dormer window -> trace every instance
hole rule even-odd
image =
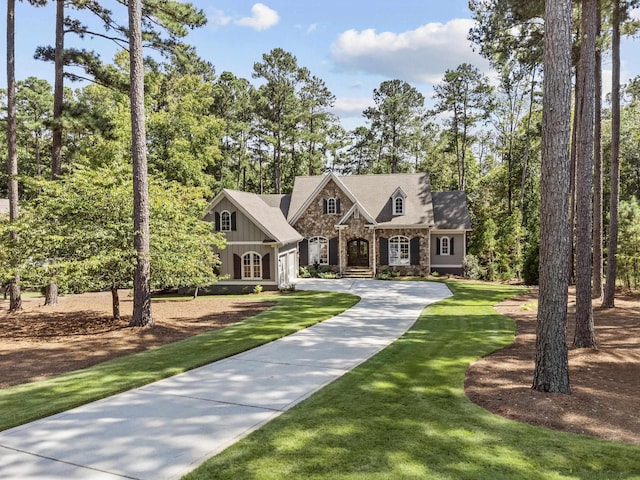
[[[340,198],[329,198],[324,200],[323,201],[323,213],[326,214],[333,214],[333,215],[341,213],[340,208]]]
[[[405,211],[404,198],[400,197],[402,196],[398,196],[394,199],[393,208],[393,214],[396,215],[404,215]]]
[[[399,216],[405,214],[406,206],[406,199],[407,195],[399,186],[393,194],[391,198],[392,206],[392,212],[394,216]]]

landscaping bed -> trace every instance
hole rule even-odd
[[[257,314],[274,305],[267,292],[239,297],[226,297],[222,296],[165,300],[153,299],[152,312],[155,323],[154,328],[139,328],[129,327],[134,301],[124,289],[120,294],[121,320],[113,320],[111,312],[111,292],[87,293],[78,295],[60,296],[58,306],[44,307],[44,297],[23,298],[23,311],[12,314],[7,314],[8,300],[0,300],[0,359],[0,388],[39,380],[66,372],[83,368],[121,356],[174,342],[207,331],[221,328]]]
[[[534,369],[537,304],[537,289],[528,294],[504,301],[496,306],[497,311],[517,321],[517,335],[513,344],[488,356],[473,364],[467,372],[465,391],[471,400],[493,412],[509,418],[554,429],[586,434],[601,438],[640,444],[640,413],[637,408],[640,392],[640,298],[620,291],[616,297],[616,307],[612,309],[599,307],[600,301],[594,301],[594,313],[598,350],[569,348],[571,395],[541,393],[531,390]],[[569,307],[568,343],[572,344],[575,322],[575,297],[571,291]]]

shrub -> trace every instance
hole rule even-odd
[[[475,255],[469,254],[465,258],[463,265],[463,273],[464,277],[469,279],[476,280],[481,279],[483,275],[483,271],[478,259]]]
[[[310,271],[308,267],[304,266],[300,266],[299,271],[299,276],[302,278],[310,278],[312,277],[312,273]]]
[[[263,286],[258,284],[254,287],[253,292],[255,294],[260,294],[263,290]]]

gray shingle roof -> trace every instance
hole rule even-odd
[[[256,194],[227,189],[223,189],[223,193],[241,209],[242,209],[251,217],[269,234],[273,237],[273,240],[282,244],[286,244],[302,240],[302,236],[288,223],[279,206],[272,206],[268,203],[260,196]],[[273,198],[268,200],[275,200]]]
[[[436,229],[459,229],[470,230],[471,227],[465,192],[461,191],[447,191],[445,192],[432,192],[435,226]]]
[[[291,198],[291,194],[264,194],[259,196],[268,206],[279,208],[285,217],[287,217],[289,209]]]

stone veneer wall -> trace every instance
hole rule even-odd
[[[347,223],[347,227],[337,230],[335,226],[349,209],[353,206],[352,202],[331,179],[313,201],[299,219],[293,226],[303,237],[308,239],[313,236],[323,236],[327,238],[339,237],[339,263],[344,269],[347,265],[347,244],[350,240],[361,238],[369,241],[369,263],[372,268],[374,262],[373,253],[375,249],[375,261],[378,271],[388,268],[398,271],[403,275],[420,275],[429,273],[430,261],[429,229],[381,229],[375,231],[375,238],[372,230],[366,226],[366,221],[362,215],[357,220],[353,214]],[[394,266],[380,265],[379,239],[380,235],[387,239],[397,235],[403,235],[410,238],[420,236],[420,265]],[[337,214],[323,214],[323,200],[329,198],[340,198],[341,212]],[[330,266],[330,270],[339,271],[339,266]]]
[[[331,179],[327,184],[315,198],[299,219],[293,226],[303,237],[307,239],[313,236],[323,236],[328,239],[339,237],[339,233],[335,226],[349,209],[353,206],[352,202]],[[323,214],[323,200],[329,198],[340,198],[341,209],[339,214]],[[338,266],[332,268],[332,270],[338,271]]]
[[[346,269],[348,260],[347,255],[347,245],[349,241],[356,239],[366,239],[369,243],[369,265],[373,270],[374,257],[373,259],[374,245],[373,246],[374,238],[372,229],[366,226],[366,220],[361,214],[357,220],[354,212],[347,222],[347,227],[340,230],[341,237],[340,240],[340,264]]]
[[[430,240],[429,229],[384,229],[376,230],[376,240],[378,243],[376,247],[376,262],[379,266],[378,271],[388,268],[400,272],[401,275],[410,275],[417,276],[429,274],[430,264]],[[394,266],[380,265],[379,238],[382,237],[389,239],[397,235],[401,235],[409,238],[410,240],[415,237],[420,237],[420,265]]]

